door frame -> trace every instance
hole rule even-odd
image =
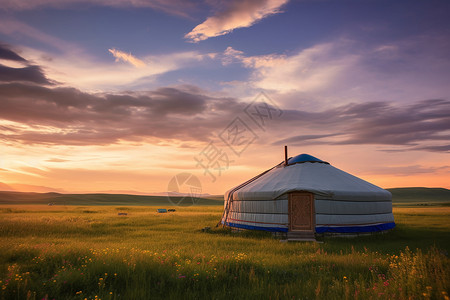
[[[288,194],[288,211],[289,227],[289,231],[292,232],[310,232],[315,233],[315,198],[313,193],[307,192],[292,192]],[[310,230],[299,230],[297,229],[293,230],[292,227],[292,210],[291,212],[292,198],[296,195],[300,195],[309,196],[311,199],[311,216],[310,214],[311,220],[311,225],[312,229]]]

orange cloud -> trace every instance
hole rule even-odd
[[[196,26],[192,31],[185,35],[185,38],[189,39],[194,42],[198,42],[213,37],[224,35],[229,33],[235,29],[239,28],[250,27],[256,22],[270,15],[275,14],[280,12],[280,7],[289,1],[287,0],[249,0],[241,1],[231,1],[227,9],[219,12],[208,18],[202,23]]]
[[[140,60],[129,53],[126,53],[122,51],[118,50],[114,49],[108,49],[109,52],[113,54],[113,55],[116,59],[116,63],[117,62],[121,60],[129,63],[136,67],[144,67],[146,64],[141,60]]]

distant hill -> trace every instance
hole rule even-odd
[[[223,199],[219,199],[213,195],[211,198],[196,198],[192,199],[188,197],[170,197],[170,199],[166,196],[146,196],[140,195],[118,194],[64,194],[52,192],[48,193],[31,193],[7,191],[0,191],[0,204],[47,204],[51,203],[55,205],[121,205],[128,206],[132,205],[153,206],[171,206],[175,205],[184,206],[189,206],[195,203],[195,205],[223,205]]]
[[[424,204],[435,204],[450,203],[450,190],[443,188],[436,188],[414,187],[409,188],[397,188],[387,189],[392,193],[393,199],[393,204],[402,204],[406,203],[417,204],[421,203]]]
[[[78,205],[82,206],[95,205],[102,205],[139,206],[172,206],[177,205],[184,206],[188,206],[192,205],[192,199],[188,197],[174,197],[160,196],[121,194],[94,193],[84,194],[65,194],[53,192],[45,193],[15,192],[17,191],[0,191],[0,204],[42,204],[46,205],[50,203],[57,205]],[[450,190],[443,188],[433,188],[416,187],[412,188],[397,188],[387,189],[393,194],[393,203],[399,205],[408,205],[406,204],[418,205],[422,204],[429,205],[433,204],[450,205]],[[223,205],[223,195],[209,195],[199,198],[194,198],[195,205]]]

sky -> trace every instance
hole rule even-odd
[[[334,166],[384,188],[425,186],[450,188],[450,1],[419,0],[205,0],[201,1],[165,0],[0,0],[0,189],[43,192],[52,191],[77,193],[96,192],[153,194],[174,191],[220,194],[284,160],[284,145],[288,146],[289,156],[307,153],[330,163]]]

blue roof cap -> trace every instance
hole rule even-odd
[[[301,154],[294,157],[292,157],[288,159],[288,165],[299,163],[311,162],[313,163],[317,162],[318,163],[323,163],[328,164],[328,162],[323,161],[315,157],[308,154]]]

